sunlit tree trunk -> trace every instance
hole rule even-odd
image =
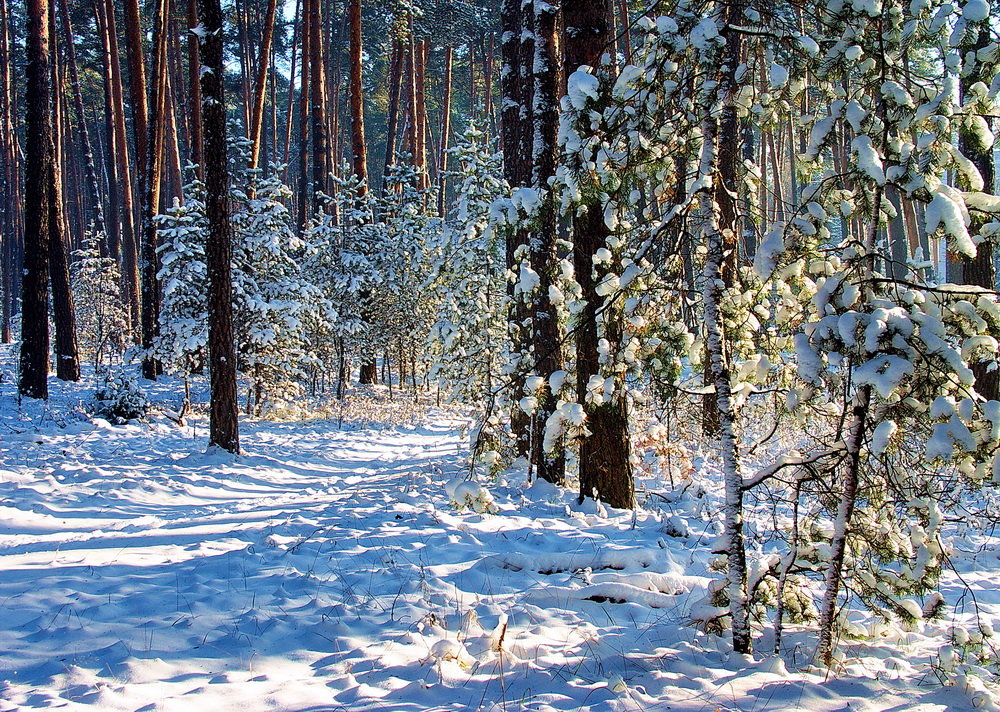
[[[61,91],[53,91],[51,104],[53,149],[51,164],[48,173],[48,206],[49,210],[48,231],[49,274],[51,290],[53,319],[55,327],[54,351],[57,378],[64,381],[78,381],[80,377],[80,368],[76,334],[76,314],[70,282],[69,263],[69,240],[67,228],[63,176],[63,140],[65,121]],[[54,51],[51,63],[53,86],[59,87],[60,68],[57,55]],[[56,48],[55,35],[55,6],[49,4],[49,35],[53,39],[52,48]]]
[[[563,483],[565,461],[561,452],[553,453],[545,449],[544,436],[547,420],[556,410],[556,397],[549,385],[549,376],[563,368],[563,358],[556,307],[551,298],[550,291],[557,269],[557,222],[555,201],[548,188],[548,179],[556,174],[556,138],[558,118],[560,50],[558,28],[559,2],[541,2],[534,5],[534,22],[533,101],[532,187],[542,196],[535,231],[529,241],[530,263],[539,280],[537,287],[533,290],[529,310],[532,328],[532,371],[544,379],[538,394],[538,406],[534,414],[531,432],[531,463],[538,477],[554,483]]]
[[[50,108],[51,99],[50,36],[48,21],[49,0],[28,0],[26,4],[27,22],[25,103],[26,107],[26,132],[25,157],[27,168],[25,179],[25,207],[24,262],[21,285],[22,310],[19,391],[22,396],[44,399],[48,397],[47,381],[49,361],[48,280],[48,246],[51,193],[49,189],[52,173],[53,147]]]
[[[598,307],[604,303],[596,291],[594,256],[598,250],[605,247],[609,232],[604,219],[604,210],[599,199],[591,198],[581,215],[579,210],[572,223],[574,272],[585,305],[575,328],[576,346],[577,394],[586,411],[588,435],[580,440],[579,463],[580,497],[594,497],[615,507],[630,508],[635,503],[628,428],[628,404],[624,395],[616,395],[612,401],[596,405],[586,399],[590,379],[599,373],[599,352]],[[582,65],[598,67],[603,53],[607,51],[611,40],[610,25],[612,10],[610,0],[564,0],[565,47],[564,72],[568,76]],[[605,337],[614,348],[620,340],[619,330],[612,313],[605,313]]]
[[[532,66],[534,54],[533,38],[524,5],[518,0],[504,0],[501,9],[501,124],[500,141],[504,159],[504,176],[512,190],[529,186],[531,180],[532,140]],[[524,372],[527,361],[528,339],[527,310],[522,300],[513,298],[513,283],[508,281],[510,302],[508,326],[515,363],[511,386],[511,427],[518,455],[527,456],[529,449],[529,418],[518,405],[524,394]],[[528,237],[525,229],[507,233],[505,247],[507,269],[516,272],[519,265],[518,250],[527,243]],[[470,68],[475,65],[470,59]]]
[[[206,210],[209,220],[209,233],[206,248],[206,259],[209,282],[209,356],[211,388],[210,419],[210,444],[234,453],[239,452],[238,410],[236,379],[236,357],[233,338],[231,260],[231,227],[228,200],[228,177],[225,105],[223,75],[222,11],[218,0],[198,0],[199,18],[204,31],[199,36],[200,55],[206,70],[201,73],[202,108],[206,183]]]
[[[115,8],[114,0],[104,0],[103,11],[98,14],[104,19],[105,39],[104,44],[108,59],[114,116],[114,150],[117,160],[119,183],[121,191],[121,216],[123,292],[128,303],[131,325],[134,329],[140,323],[140,293],[138,261],[138,239],[135,220],[136,215],[132,169],[134,154],[130,149],[126,134],[124,102],[124,86],[122,78],[118,39],[114,12]],[[101,5],[102,0],[97,0],[97,5]]]
[[[717,95],[723,102],[721,113],[716,112],[715,97],[705,97],[698,109],[701,115],[702,150],[698,180],[706,187],[701,190],[699,204],[703,222],[702,237],[706,251],[702,293],[706,342],[706,380],[715,390],[710,401],[722,458],[725,490],[724,523],[727,546],[727,591],[732,622],[734,651],[748,654],[752,649],[747,596],[747,571],[744,541],[743,486],[737,436],[736,412],[730,380],[731,374],[723,309],[726,289],[733,285],[738,219],[736,200],[739,157],[739,122],[733,98],[737,87],[736,78],[742,56],[742,34],[729,31],[719,62]],[[742,17],[742,3],[736,2],[721,9],[724,25],[737,24]]]
[[[451,129],[451,110],[454,56],[454,48],[449,45],[445,51],[445,69],[442,105],[442,112],[440,136],[441,149],[439,163],[438,186],[438,215],[444,218],[446,206],[446,197],[448,162],[448,152]]]
[[[152,38],[154,79],[150,86],[146,131],[146,154],[139,153],[144,178],[139,184],[144,188],[141,212],[141,305],[142,345],[146,353],[143,360],[142,370],[144,378],[155,379],[162,371],[162,365],[149,353],[159,332],[160,293],[157,275],[159,270],[158,239],[154,216],[159,213],[162,183],[164,138],[166,128],[167,70],[166,54],[167,38],[167,26],[171,5],[170,0],[157,0]],[[126,6],[133,0],[127,0]]]
[[[257,168],[259,162],[267,83],[276,18],[277,0],[268,0],[263,29],[263,37],[257,65],[250,129],[251,150],[250,167]]]

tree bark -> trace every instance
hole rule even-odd
[[[76,337],[76,319],[69,270],[69,242],[67,230],[62,169],[63,161],[63,134],[65,122],[61,92],[57,90],[53,92],[51,105],[52,119],[53,155],[48,174],[48,206],[49,210],[48,229],[49,273],[55,329],[54,352],[56,363],[56,377],[64,381],[78,381],[80,377],[79,356]],[[53,86],[59,87],[60,68],[56,53],[53,51],[52,72]],[[50,3],[48,11],[50,36],[53,40],[56,25],[55,6]],[[57,44],[52,41],[53,50]]]
[[[267,77],[270,66],[271,50],[274,34],[277,5],[277,0],[268,0],[262,40],[257,68],[254,91],[254,101],[252,110],[250,132],[251,150],[250,169],[258,168],[267,84]]]
[[[390,88],[389,102],[387,113],[387,127],[385,157],[382,174],[382,192],[385,192],[389,175],[395,162],[398,139],[400,110],[402,91],[404,52],[402,44],[397,38],[392,45],[392,54],[388,79]]]
[[[536,223],[536,233],[529,242],[531,267],[539,278],[538,286],[533,290],[529,310],[532,328],[533,371],[544,379],[538,397],[538,406],[533,416],[531,462],[538,476],[547,481],[561,484],[564,480],[565,459],[561,452],[550,452],[545,448],[544,435],[548,418],[556,411],[556,397],[549,385],[549,376],[562,368],[563,360],[556,306],[552,303],[550,292],[557,270],[557,227],[556,204],[548,185],[549,178],[556,174],[556,139],[558,116],[560,55],[558,25],[560,2],[535,3],[534,10],[533,113],[532,186],[541,197]]]
[[[368,191],[367,147],[365,131],[362,77],[362,37],[361,4],[360,0],[348,0],[348,14],[350,33],[349,42],[350,64],[350,93],[352,168],[355,175],[361,182],[359,197],[363,197]]]
[[[48,397],[47,379],[49,362],[48,282],[49,207],[53,152],[50,109],[51,94],[50,73],[50,35],[48,22],[49,0],[28,0],[26,4],[27,17],[26,68],[26,132],[25,157],[27,168],[25,179],[25,205],[24,262],[21,286],[22,308],[22,335],[20,357],[19,393],[23,396],[44,399]]]
[[[326,113],[324,52],[322,38],[322,0],[307,0],[309,10],[310,54],[310,93],[313,173],[312,177],[312,199],[314,212],[319,212],[321,208],[321,194],[329,194],[327,181],[330,170],[330,157]]]
[[[188,103],[190,132],[189,141],[190,161],[197,166],[196,173],[199,178],[204,179],[203,152],[202,119],[201,115],[202,105],[200,82],[200,70],[201,66],[198,37],[194,30],[198,24],[197,0],[188,0],[186,9],[188,29],[187,38],[188,68]]]
[[[103,204],[94,158],[94,153],[87,124],[81,88],[73,33],[67,0],[59,0],[59,11],[65,44],[66,59],[69,71],[74,107],[77,117],[87,185],[90,192],[94,228],[97,233],[106,234]]]
[[[852,419],[847,438],[847,461],[842,480],[842,486],[830,549],[830,560],[827,571],[825,593],[820,607],[819,638],[817,656],[824,665],[831,665],[834,643],[834,628],[838,598],[842,580],[849,528],[855,506],[860,476],[860,461],[872,392],[871,386],[867,384],[857,390],[852,409]]]
[[[572,227],[574,270],[585,306],[575,327],[576,345],[577,395],[585,409],[589,434],[579,441],[580,499],[592,496],[614,507],[627,508],[634,506],[634,489],[628,428],[628,405],[625,395],[617,393],[610,402],[595,405],[587,396],[590,379],[600,373],[598,309],[603,311],[604,335],[614,350],[620,343],[620,327],[610,305],[597,294],[593,258],[598,250],[605,247],[609,231],[604,220],[604,211],[600,199],[594,198],[586,202],[584,214],[574,217]],[[596,69],[611,40],[611,0],[563,0],[565,35],[564,73],[566,78],[584,64]]]
[[[162,373],[162,366],[150,353],[159,330],[160,293],[157,275],[159,270],[158,236],[153,217],[159,212],[162,181],[163,154],[166,113],[166,89],[167,71],[166,58],[167,22],[170,15],[170,0],[157,0],[153,36],[154,52],[153,56],[154,80],[150,86],[148,119],[146,141],[147,154],[140,154],[140,159],[144,159],[143,179],[139,184],[144,187],[141,215],[142,248],[141,273],[141,308],[142,346],[146,353],[142,366],[143,377],[153,380]],[[133,1],[127,0],[126,6]]]
[[[302,0],[301,19],[301,52],[298,113],[299,121],[298,152],[298,226],[300,234],[304,233],[310,217],[310,205],[311,183],[309,175],[309,100],[312,69],[311,65],[310,30],[311,17],[310,6],[311,0]]]
[[[724,523],[728,557],[727,586],[732,624],[734,650],[739,653],[751,653],[752,643],[748,612],[747,571],[744,538],[742,477],[736,430],[736,413],[730,381],[731,377],[724,320],[722,310],[726,289],[733,284],[738,216],[735,202],[739,145],[738,118],[733,100],[736,88],[736,76],[742,56],[742,36],[737,32],[727,32],[718,72],[718,96],[724,97],[721,115],[717,113],[713,98],[708,96],[699,107],[703,145],[699,175],[712,178],[701,192],[699,203],[703,219],[702,233],[706,249],[703,296],[707,365],[707,382],[714,386],[713,411],[718,427],[718,434],[723,464],[725,495]],[[739,22],[742,17],[742,2],[727,5],[721,10],[725,26]]]
[[[121,207],[123,292],[128,303],[131,327],[135,328],[140,322],[140,287],[138,257],[138,239],[135,220],[136,216],[134,186],[131,167],[135,156],[129,149],[126,133],[124,102],[124,85],[122,79],[120,58],[115,17],[115,0],[104,0],[105,42],[111,73],[111,84],[114,109],[114,148],[117,158],[122,200]],[[96,0],[96,4],[100,4],[103,0]]]
[[[100,132],[97,133],[98,141],[103,143],[97,150],[103,156],[104,186],[108,200],[108,210],[105,222],[107,230],[105,242],[108,256],[117,262],[121,272],[121,256],[120,187],[114,147],[114,105],[111,75],[110,54],[107,37],[107,27],[103,4],[100,0],[95,0],[93,6],[97,31],[101,41],[101,63],[104,100],[104,126],[103,139]]]
[[[530,185],[532,158],[532,69],[534,53],[533,37],[524,6],[520,0],[504,0],[501,9],[501,91],[502,95],[500,144],[504,159],[504,175],[512,191]],[[524,395],[524,374],[527,363],[529,342],[526,323],[528,314],[524,300],[514,299],[513,282],[508,281],[508,297],[511,305],[508,316],[508,328],[515,365],[510,388],[511,396],[511,428],[518,456],[527,456],[529,451],[529,418],[517,404]],[[508,270],[516,274],[519,267],[518,250],[528,242],[527,232],[521,229],[509,231],[505,240],[506,265]],[[470,50],[470,69],[474,67]]]
[[[209,220],[209,233],[206,248],[206,259],[209,282],[209,354],[211,399],[210,410],[210,446],[216,446],[233,453],[239,453],[239,440],[236,368],[232,316],[231,237],[232,231],[229,212],[226,120],[223,75],[222,11],[219,0],[198,0],[199,18],[204,31],[199,36],[200,55],[205,69],[201,74],[202,111],[206,177],[206,210]]]
[[[990,238],[979,244],[975,258],[962,257],[962,282],[996,291],[995,245]],[[994,145],[983,145],[978,136],[966,130],[961,130],[959,136],[959,150],[978,170],[983,180],[985,193],[993,193],[995,180]],[[975,377],[975,389],[987,400],[1000,400],[1000,368],[989,370],[990,363],[974,363],[972,367]],[[977,82],[985,82],[988,87],[992,77],[985,62],[977,62],[970,70],[962,73],[960,85],[963,102],[969,94],[972,86]],[[962,57],[974,57],[976,52],[990,45],[991,39],[989,26],[987,21],[975,33],[975,40],[962,50]],[[976,214],[972,227],[977,230],[989,220]]]
[[[0,342],[9,343],[13,340],[12,322],[17,302],[16,292],[18,283],[20,243],[20,192],[16,134],[14,128],[14,91],[11,72],[11,40],[7,0],[0,0],[0,103],[0,157],[2,161],[0,198],[2,202],[2,221],[0,225],[0,314]]]
[[[414,112],[411,117],[414,128],[414,147],[413,164],[418,173],[418,189],[426,189],[429,184],[429,176],[427,152],[426,89],[426,62],[427,54],[426,49],[427,39],[419,39],[414,43],[413,66],[414,95],[413,104]]]
[[[440,137],[441,150],[440,154],[438,180],[438,216],[444,218],[446,210],[446,199],[448,160],[449,156],[448,152],[451,129],[451,106],[453,74],[454,48],[449,45],[445,51],[445,68]]]

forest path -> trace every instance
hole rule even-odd
[[[512,476],[489,485],[497,502],[494,514],[455,511],[445,491],[444,481],[462,474],[463,423],[440,415],[417,427],[340,430],[336,421],[243,422],[243,456],[204,451],[205,421],[183,428],[163,419],[123,426],[19,409],[0,392],[0,712],[34,709],[162,711],[433,712],[468,710],[554,712],[767,710],[935,712],[972,709],[958,690],[917,684],[927,676],[915,658],[934,654],[935,639],[918,640],[905,660],[892,645],[853,663],[851,677],[832,679],[792,667],[807,662],[792,638],[789,655],[748,661],[728,653],[726,640],[701,633],[689,623],[711,581],[712,494],[673,507],[690,536],[668,536],[664,511],[617,512],[575,502],[574,493]]]

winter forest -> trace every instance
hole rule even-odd
[[[1000,711],[1000,182],[1000,5],[971,0],[0,0],[0,709],[565,712]]]

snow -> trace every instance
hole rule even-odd
[[[990,4],[984,0],[970,0],[964,6],[962,10],[962,16],[968,22],[981,22],[989,18],[990,10]]]
[[[0,379],[0,643],[0,710],[205,710],[496,711],[755,710],[953,710],[989,709],[995,691],[952,654],[955,686],[935,684],[945,630],[1000,622],[995,538],[959,539],[951,558],[976,595],[978,609],[944,622],[921,621],[910,633],[885,626],[883,634],[846,643],[844,665],[831,675],[809,664],[810,633],[788,629],[786,654],[734,656],[727,640],[701,631],[690,622],[716,609],[706,604],[720,493],[709,491],[661,510],[649,503],[633,513],[577,503],[575,493],[540,481],[529,487],[523,472],[511,471],[490,482],[469,480],[463,457],[467,422],[443,410],[376,426],[319,419],[300,422],[243,419],[241,456],[205,451],[207,422],[197,411],[183,428],[161,415],[120,425],[82,417],[78,407],[94,384],[52,383],[52,402],[18,404],[9,379]],[[180,384],[168,379],[145,386],[158,409],[175,405]],[[957,601],[963,591],[956,576],[944,573],[946,600]],[[490,498],[491,509],[455,508],[458,497]],[[3,368],[13,363],[9,347],[0,347]]]
[[[882,160],[879,153],[873,145],[870,137],[865,134],[852,139],[851,148],[855,156],[858,169],[878,185],[884,185],[886,181]]]
[[[776,63],[771,63],[769,70],[769,84],[772,89],[779,89],[787,83],[789,74],[788,68]]]
[[[571,103],[574,109],[581,111],[585,109],[589,101],[598,98],[599,84],[598,78],[589,71],[590,67],[581,67],[570,75],[567,84],[567,92]]]
[[[928,232],[933,233],[940,227],[949,238],[954,250],[969,257],[974,257],[976,253],[976,247],[968,231],[969,217],[965,203],[959,191],[942,184],[936,191],[930,203],[925,208],[925,224]]]

